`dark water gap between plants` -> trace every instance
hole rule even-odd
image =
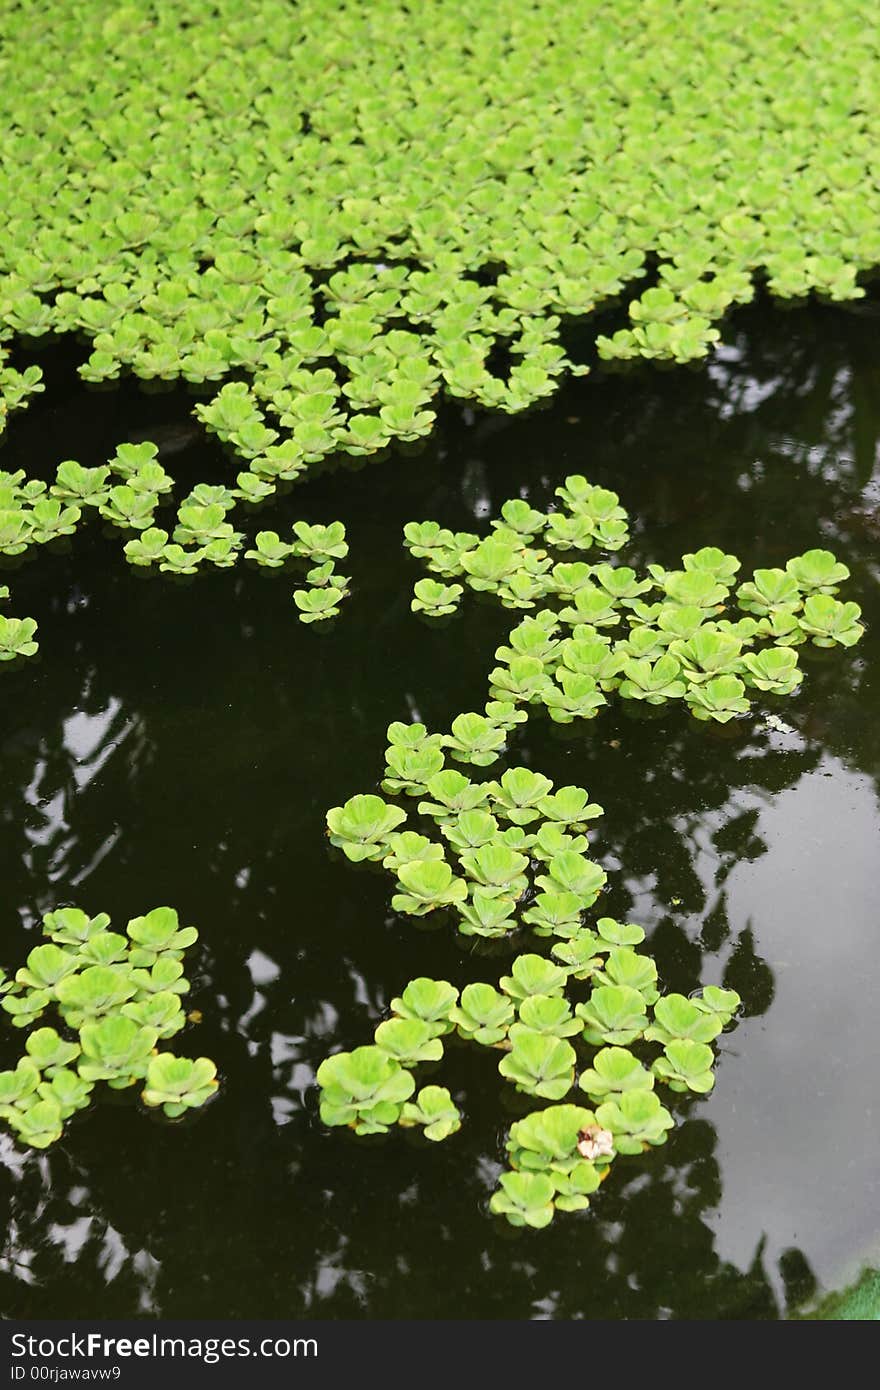
[[[0,1308],[6,1316],[166,1316],[774,1318],[879,1262],[876,1051],[880,948],[876,885],[880,751],[876,718],[880,664],[880,304],[869,300],[851,310],[742,311],[707,368],[595,375],[570,383],[547,409],[520,419],[447,410],[425,448],[310,479],[256,517],[252,529],[341,518],[349,531],[353,590],[332,633],[303,629],[291,603],[292,575],[236,570],[185,581],[141,577],[94,524],[69,549],[4,572],[14,612],[38,618],[41,658],[0,676],[3,784],[0,857],[5,893],[2,964],[15,969],[33,942],[40,913],[66,901],[124,920],[166,901],[201,929],[188,972],[203,1020],[181,1036],[181,1051],[215,1057],[224,1083],[218,1100],[190,1123],[175,1126],[144,1115],[124,1093],[94,1108],[42,1157],[0,1141],[5,1236],[0,1257]],[[725,980],[744,996],[746,1017],[723,1041],[714,1095],[675,1107],[680,1123],[665,1147],[619,1164],[588,1212],[523,1236],[487,1216],[505,1127],[515,1116],[491,1055],[450,1048],[439,1077],[464,1104],[463,1132],[430,1150],[407,1134],[369,1143],[324,1130],[316,1115],[313,1072],[327,1051],[367,1041],[393,994],[418,973],[463,983],[498,973],[467,941],[390,915],[387,877],[337,861],[323,841],[324,810],[378,781],[387,722],[416,714],[436,729],[483,701],[493,652],[512,618],[474,599],[441,631],[409,614],[411,584],[423,572],[400,545],[403,522],[430,518],[475,530],[511,495],[544,507],[567,472],[618,490],[634,525],[623,563],[676,562],[683,551],[718,543],[741,557],[745,571],[824,544],[848,564],[869,631],[854,650],[805,656],[807,683],[795,697],[728,729],[708,729],[677,709],[640,721],[618,706],[564,734],[535,719],[513,737],[509,759],[586,787],[605,808],[594,847],[611,876],[607,910],[643,923],[667,989]],[[72,371],[77,354],[51,348],[46,402],[11,423],[1,465],[47,476],[63,457],[99,464],[123,438],[154,437],[180,485],[232,477],[229,462],[188,417],[184,392],[86,391]],[[18,1039],[2,1030],[2,1065]]]

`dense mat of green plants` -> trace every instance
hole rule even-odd
[[[430,432],[442,394],[516,412],[550,393],[571,364],[559,339],[563,324],[619,299],[629,325],[596,340],[600,357],[692,360],[710,351],[726,308],[749,300],[761,280],[778,296],[858,297],[858,274],[880,264],[879,33],[872,4],[831,0],[807,8],[790,0],[623,0],[611,7],[583,0],[348,4],[326,0],[117,4],[97,0],[82,12],[62,3],[4,5],[0,25],[0,421],[42,389],[39,367],[10,365],[11,340],[74,332],[86,340],[81,376],[104,383],[130,371],[142,379],[185,380],[207,396],[195,413],[229,447],[235,472],[201,544],[153,523],[153,510],[173,499],[147,477],[134,499],[124,477],[111,501],[122,521],[150,531],[137,561],[180,572],[234,562],[243,544],[225,512],[260,500],[337,450],[360,456]],[[43,497],[11,523],[0,506],[0,524],[24,539],[63,523]],[[336,603],[307,589],[303,615],[319,616]]]

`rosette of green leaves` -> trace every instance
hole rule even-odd
[[[550,686],[550,680],[543,662],[533,657],[514,657],[508,665],[496,667],[490,673],[490,694],[493,699],[515,703],[538,703],[542,701],[545,693]]]
[[[79,1056],[81,1049],[78,1042],[64,1041],[54,1028],[46,1026],[33,1030],[26,1039],[25,1046],[28,1057],[43,1075],[51,1077],[57,1070],[65,1068]]]
[[[358,1134],[382,1133],[399,1120],[404,1103],[412,1096],[416,1086],[411,1073],[376,1046],[361,1046],[350,1052],[340,1052],[324,1060],[318,1069],[317,1080],[321,1089],[320,1112],[323,1123],[331,1126],[342,1125],[353,1127]]]
[[[30,517],[32,542],[39,544],[45,544],[60,537],[74,534],[82,513],[78,506],[64,506],[58,499],[45,497],[34,502]]]
[[[401,996],[393,998],[390,1006],[394,1014],[403,1019],[414,1020],[428,1024],[433,1035],[439,1036],[450,1031],[454,1025],[453,1017],[459,991],[447,981],[432,979],[428,977],[417,977],[408,983]]]
[[[386,769],[381,785],[383,790],[390,794],[402,792],[409,795],[422,795],[429,781],[444,767],[444,756],[440,748],[426,742],[417,747],[391,746],[386,751]]]
[[[512,1000],[487,983],[477,982],[468,985],[462,991],[459,1003],[450,1010],[449,1019],[457,1029],[461,1037],[486,1046],[496,1046],[506,1039],[509,1027],[514,1019],[514,1005]]]
[[[164,558],[169,539],[167,531],[154,527],[148,527],[135,538],[125,543],[123,550],[128,562],[139,567],[144,567],[159,563]]]
[[[499,1073],[513,1083],[517,1090],[549,1100],[559,1100],[569,1092],[574,1080],[575,1051],[567,1041],[514,1024],[510,1031],[511,1050],[499,1062]]]
[[[596,984],[621,986],[636,990],[647,1005],[653,1005],[659,997],[657,986],[657,969],[655,963],[649,957],[642,955],[628,947],[615,947],[609,951],[603,968],[595,972],[594,977]]]
[[[358,794],[349,799],[343,806],[333,808],[327,812],[326,820],[331,843],[341,848],[346,857],[353,862],[368,860],[378,861],[383,857],[390,834],[407,818],[402,810],[371,794]]]
[[[541,816],[546,820],[562,826],[571,831],[583,831],[590,821],[603,815],[603,808],[597,804],[592,803],[585,789],[573,785],[559,788],[556,792],[542,798],[538,805]]]
[[[444,858],[443,846],[414,831],[394,832],[389,838],[387,851],[382,860],[383,867],[396,874],[404,864],[425,861],[440,860]]]
[[[216,1093],[218,1086],[215,1063],[204,1057],[193,1059],[180,1058],[170,1053],[162,1053],[151,1058],[147,1068],[145,1086],[141,1094],[145,1104],[151,1107],[161,1106],[165,1115],[175,1119],[187,1110],[202,1106]]]
[[[560,619],[572,626],[582,625],[594,628],[617,626],[621,620],[615,600],[598,585],[589,583],[577,589],[573,597],[573,602],[559,611]]]
[[[597,1122],[612,1133],[616,1150],[622,1154],[637,1154],[649,1147],[664,1144],[669,1129],[673,1127],[673,1119],[652,1090],[626,1090],[613,1100],[606,1101],[599,1105],[596,1111]]]
[[[610,1046],[601,1049],[594,1055],[592,1067],[581,1073],[578,1084],[594,1101],[602,1101],[633,1090],[650,1090],[654,1084],[654,1077],[627,1048]]]
[[[163,957],[157,959],[151,967],[131,969],[131,978],[136,988],[136,1000],[140,1001],[155,994],[171,992],[181,994],[188,992],[191,987],[184,975],[182,962],[175,957]]]
[[[725,1026],[730,1022],[742,1003],[741,998],[735,990],[714,986],[705,986],[699,993],[694,995],[689,1001],[699,1009],[715,1017]]]
[[[455,769],[445,769],[430,777],[426,787],[428,797],[418,805],[418,814],[429,816],[441,822],[454,819],[463,811],[484,807],[489,798],[489,786],[485,784],[475,784]]]
[[[571,978],[581,981],[590,979],[602,965],[605,953],[609,950],[608,944],[603,942],[596,933],[588,929],[582,927],[567,938],[554,944],[552,948],[552,954],[567,970]]]
[[[86,1023],[118,1010],[136,993],[138,985],[134,974],[124,965],[93,965],[77,973],[68,975],[57,983],[55,991],[62,1017],[70,1027],[79,1029]]]
[[[593,567],[593,576],[597,582],[617,604],[621,604],[628,607],[643,594],[651,590],[653,583],[652,579],[638,580],[634,570],[625,566],[618,567],[603,563]]]
[[[659,581],[668,599],[676,606],[706,609],[715,608],[724,603],[728,595],[728,586],[711,573],[700,569],[665,572]]]
[[[581,900],[575,892],[543,892],[537,894],[531,907],[523,913],[523,921],[530,925],[537,936],[567,938],[575,936],[581,930],[582,922],[581,916],[582,908]]]
[[[584,1038],[595,1045],[610,1044],[626,1046],[645,1034],[649,1024],[646,1012],[646,1001],[639,991],[627,985],[602,984],[595,987],[586,1003],[576,1005],[576,1014],[584,1022]]]
[[[679,1093],[689,1091],[706,1094],[713,1088],[715,1079],[712,1070],[714,1063],[714,1055],[709,1045],[689,1039],[673,1039],[664,1046],[664,1056],[656,1059],[652,1065],[653,1072],[673,1090]]]
[[[587,516],[568,516],[562,513],[552,513],[547,519],[543,543],[556,549],[564,551],[568,550],[585,551],[591,548],[594,539],[601,539],[594,522]]]
[[[122,1005],[121,1014],[134,1021],[140,1029],[153,1030],[158,1038],[165,1039],[172,1036],[185,1026],[186,1020],[179,993],[172,990],[158,990]]]
[[[478,591],[489,591],[497,589],[502,582],[510,578],[519,567],[523,548],[513,537],[510,541],[496,533],[479,542],[473,549],[464,551],[461,556],[461,565],[470,587]]]
[[[417,558],[427,558],[436,549],[446,548],[452,538],[452,533],[445,528],[441,528],[438,522],[428,520],[423,522],[408,522],[403,529],[405,547]]]
[[[28,955],[26,965],[18,970],[15,977],[18,984],[33,990],[54,992],[58,983],[77,969],[79,964],[77,955],[56,945],[48,943],[34,948]]]
[[[55,1099],[32,1097],[26,1105],[12,1108],[5,1117],[22,1142],[36,1149],[44,1149],[59,1139],[63,1131],[63,1117],[61,1108]]]
[[[596,1118],[591,1110],[572,1104],[558,1104],[531,1113],[512,1125],[506,1143],[511,1164],[516,1170],[546,1172],[550,1174],[569,1172],[581,1162],[577,1146],[581,1131],[595,1124]]]
[[[416,582],[413,589],[413,598],[410,605],[411,611],[435,617],[449,615],[457,610],[464,589],[458,584],[445,585],[429,578],[425,578]]]
[[[806,595],[815,593],[836,594],[838,587],[851,575],[848,567],[837,560],[833,553],[817,547],[787,561],[785,568],[794,580],[800,592]]]
[[[510,976],[502,976],[499,982],[501,988],[508,996],[517,1001],[521,1001],[533,995],[561,995],[567,982],[568,974],[566,970],[553,964],[544,957],[530,952],[516,957],[513,963]]]
[[[91,1023],[84,1023],[80,1030],[81,1055],[77,1063],[77,1072],[86,1082],[106,1081],[114,1090],[127,1087],[146,1075],[148,1065],[158,1037],[156,1030],[140,1026],[132,1019],[120,1012]]]
[[[597,899],[607,880],[607,876],[601,866],[574,851],[567,850],[552,857],[547,866],[547,873],[536,876],[536,887],[550,894],[569,893],[575,894],[583,908],[591,906]]]
[[[800,607],[802,599],[801,592],[793,575],[786,570],[775,568],[755,569],[752,581],[741,584],[737,592],[737,601],[742,610],[762,617],[777,611],[796,612]]]
[[[653,660],[628,658],[623,665],[624,678],[619,685],[619,695],[625,699],[643,700],[652,705],[659,705],[671,699],[682,698],[687,688],[681,677],[681,666],[674,656],[668,654]]]
[[[681,558],[685,571],[708,573],[720,583],[726,585],[732,583],[742,564],[736,556],[727,554],[718,547],[706,546],[693,553],[686,554]]]
[[[526,539],[535,536],[542,531],[550,519],[547,515],[531,507],[526,501],[517,498],[508,500],[502,504],[500,511],[501,520],[492,523],[496,528],[502,526]]]
[[[16,618],[0,615],[0,661],[10,661],[20,657],[31,657],[37,653],[39,644],[33,639],[38,627],[36,621],[31,618]]]
[[[497,759],[506,744],[505,733],[484,715],[472,712],[459,714],[452,722],[450,734],[443,737],[443,743],[457,761],[486,767]]]
[[[278,568],[282,566],[293,551],[293,546],[286,542],[282,541],[278,533],[272,530],[259,531],[254,538],[254,548],[244,551],[244,558],[251,560],[263,567]]]
[[[98,507],[106,499],[110,470],[106,467],[85,468],[75,460],[65,460],[57,466],[56,479],[51,488],[52,494],[62,501],[74,502],[79,506],[89,506]]]
[[[609,638],[599,633],[584,629],[592,634],[587,636],[573,636],[560,644],[559,658],[566,671],[578,675],[592,678],[599,689],[606,691],[616,689],[619,683],[618,676],[625,655],[619,642],[612,650]],[[556,674],[558,681],[563,672],[558,667]]]
[[[805,600],[803,610],[798,619],[801,628],[812,640],[815,646],[832,647],[839,644],[848,647],[858,642],[864,632],[864,627],[860,621],[861,607],[855,602],[842,602],[824,593],[812,594]]]
[[[397,873],[398,882],[404,891],[394,894],[391,901],[392,911],[421,916],[436,909],[462,903],[467,896],[467,886],[464,880],[454,876],[451,867],[444,861],[419,861],[401,866]]]
[[[543,664],[552,665],[560,646],[560,641],[555,635],[558,625],[555,615],[548,610],[543,610],[540,614],[524,619],[512,629],[508,637],[510,647],[502,646],[496,649],[495,657],[499,662],[508,663],[518,657],[528,657],[538,660]]]
[[[293,554],[308,559],[315,565],[329,560],[344,559],[348,554],[348,545],[345,538],[345,528],[342,522],[333,522],[328,525],[314,524],[298,521],[293,524],[294,541],[291,548]]]
[[[580,674],[561,668],[554,674],[558,685],[548,685],[543,696],[543,702],[554,722],[565,724],[571,723],[575,718],[592,719],[607,702],[592,676]]]
[[[452,1099],[448,1089],[431,1085],[420,1089],[414,1101],[404,1103],[398,1123],[403,1127],[422,1126],[425,1138],[434,1142],[440,1142],[461,1129],[461,1114]]]
[[[782,695],[791,694],[802,682],[802,673],[797,664],[797,654],[792,648],[776,646],[759,652],[747,654],[743,657],[741,665],[742,675],[746,685],[764,691]]]
[[[492,814],[486,810],[477,809],[460,812],[455,820],[444,822],[441,827],[442,833],[456,852],[460,854],[468,850],[476,850],[496,840],[500,834],[498,822]]]
[[[552,789],[552,780],[527,768],[518,767],[506,770],[498,782],[490,783],[488,788],[493,810],[501,817],[518,825],[528,825],[541,817],[540,804]]]
[[[459,918],[458,929],[462,935],[477,935],[489,938],[501,938],[514,931],[518,924],[513,915],[516,905],[515,898],[488,888],[472,886],[467,899],[458,905]]]
[[[490,1209],[493,1214],[502,1215],[514,1226],[529,1226],[538,1230],[549,1225],[553,1218],[555,1189],[552,1180],[544,1173],[513,1172],[502,1173],[499,1180],[500,1188],[490,1198]]]
[[[173,955],[179,958],[198,938],[198,930],[192,927],[180,928],[177,911],[169,907],[157,907],[145,915],[134,918],[127,923],[126,932],[132,943],[132,948],[129,959],[131,966],[152,966],[160,955]]]
[[[532,858],[546,864],[559,855],[568,852],[583,854],[589,847],[589,838],[585,835],[571,835],[562,830],[558,824],[546,821],[531,837],[530,852]]]
[[[734,716],[748,713],[750,705],[744,693],[746,688],[738,676],[725,674],[713,678],[701,684],[689,686],[685,697],[692,714],[699,720],[713,720],[720,723],[728,723]]]
[[[31,1057],[24,1057],[19,1060],[15,1069],[0,1071],[0,1117],[7,1119],[15,1112],[26,1108],[36,1100],[37,1088],[40,1082],[40,1071]]]
[[[739,673],[742,644],[734,635],[717,630],[713,625],[708,624],[699,628],[688,641],[673,640],[668,647],[669,655],[680,663],[683,675],[689,684],[698,684],[720,674],[729,673]]]
[[[90,1104],[93,1088],[92,1083],[86,1080],[76,1071],[66,1068],[56,1068],[49,1079],[41,1082],[37,1089],[39,1097],[56,1105],[60,1110],[62,1119],[67,1119],[76,1112],[85,1108]]]
[[[443,1053],[443,1045],[429,1023],[416,1019],[398,1018],[387,1020],[378,1025],[374,1034],[375,1044],[385,1053],[403,1066],[411,1067],[423,1062],[441,1060]]]
[[[656,1002],[653,1009],[654,1021],[645,1031],[646,1040],[657,1042],[664,1046],[670,1042],[678,1040],[689,1040],[702,1043],[711,1043],[722,1030],[726,1020],[723,1014],[719,1014],[701,1005],[700,1001],[687,999],[684,995],[673,993],[662,997]]]
[[[294,602],[299,611],[298,617],[301,622],[309,624],[334,618],[339,615],[339,604],[345,596],[345,591],[332,585],[326,587],[295,590],[293,594]]]
[[[582,1030],[582,1023],[573,1016],[567,999],[559,995],[532,995],[518,1003],[518,1021],[510,1030],[511,1041],[515,1043],[517,1031],[523,1027],[531,1031],[557,1037],[569,1037],[579,1035]]]
[[[393,721],[387,728],[388,747],[399,747],[414,751],[427,749],[438,750],[442,748],[443,736],[439,734],[429,734],[424,724],[420,722],[406,723],[399,721]]]
[[[529,862],[527,857],[496,841],[485,845],[478,849],[463,852],[460,857],[461,865],[467,877],[477,883],[486,895],[511,897],[515,900],[524,892],[527,886],[526,870]]]

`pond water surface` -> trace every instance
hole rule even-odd
[[[12,572],[13,612],[39,620],[40,658],[0,675],[2,963],[13,970],[36,941],[40,913],[65,902],[112,913],[114,927],[162,902],[201,928],[187,971],[203,1021],[180,1036],[180,1052],[213,1056],[223,1079],[218,1100],[186,1125],[163,1124],[121,1093],[97,1104],[46,1154],[25,1153],[0,1136],[0,1308],[6,1317],[776,1318],[845,1283],[880,1256],[879,1102],[877,1076],[880,916],[877,909],[880,637],[880,303],[851,309],[748,310],[733,320],[710,366],[576,379],[543,411],[518,419],[447,410],[428,446],[309,480],[261,514],[259,524],[283,530],[296,518],[346,522],[354,589],[332,633],[303,627],[295,618],[292,575],[235,569],[185,582],[142,577],[94,524],[63,554],[46,554]],[[569,471],[618,490],[635,532],[622,561],[675,565],[683,551],[714,543],[741,556],[745,572],[822,544],[852,568],[845,596],[861,602],[869,631],[851,651],[805,652],[803,691],[723,730],[697,723],[678,708],[641,721],[616,706],[567,735],[535,717],[512,738],[509,759],[587,788],[605,808],[594,847],[609,873],[608,912],[644,924],[666,989],[726,981],[743,995],[744,1018],[722,1038],[714,1094],[673,1106],[679,1123],[665,1147],[619,1162],[587,1213],[559,1217],[546,1232],[516,1232],[487,1213],[512,1112],[491,1052],[452,1048],[440,1074],[466,1112],[462,1133],[433,1148],[400,1133],[369,1143],[319,1124],[313,1074],[326,1052],[367,1042],[391,999],[414,974],[466,982],[500,973],[472,942],[391,914],[388,877],[346,864],[326,848],[324,810],[378,782],[388,721],[419,716],[436,729],[485,700],[486,676],[511,615],[472,598],[442,631],[409,613],[411,584],[423,571],[400,545],[403,522],[427,518],[471,530],[515,494],[542,508]],[[231,479],[229,461],[190,421],[185,393],[89,392],[72,373],[79,349],[43,353],[51,389],[39,405],[11,423],[0,464],[48,477],[62,458],[102,463],[123,438],[154,438],[179,482]],[[14,1058],[18,1036],[2,1029],[2,1066]]]

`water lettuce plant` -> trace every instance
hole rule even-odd
[[[140,1084],[143,1104],[162,1107],[169,1119],[204,1104],[217,1090],[216,1068],[209,1059],[187,1060],[159,1050],[159,1043],[183,1029],[187,1021],[179,997],[190,988],[183,972],[182,954],[198,940],[195,927],[181,927],[175,909],[162,906],[129,921],[123,934],[109,930],[110,918],[103,913],[90,917],[83,909],[70,906],[46,913],[42,920],[43,943],[33,948],[11,981],[0,972],[0,1006],[11,1026],[28,1030],[16,1067],[0,1072],[0,1116],[24,1144],[42,1149],[61,1139],[67,1120],[88,1107],[96,1084],[120,1091]]]

